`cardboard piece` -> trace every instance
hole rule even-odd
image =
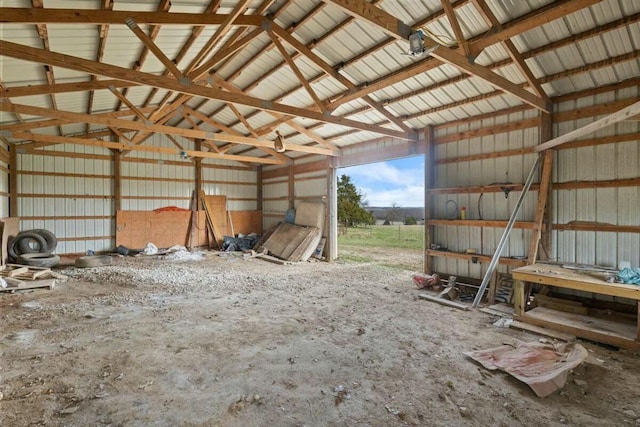
[[[1,235],[2,235],[1,241],[0,254],[0,265],[3,265],[9,262],[7,249],[8,247],[8,242],[19,233],[19,225],[20,217],[6,217],[4,218],[0,218]]]

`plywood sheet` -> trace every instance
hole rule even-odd
[[[242,234],[246,235],[251,233],[262,234],[262,211],[258,210],[253,211],[230,211],[231,219],[235,233],[236,234]]]
[[[299,261],[306,251],[308,246],[315,242],[314,248],[317,247],[316,237],[320,235],[319,229],[315,227],[306,227],[285,223],[280,223],[276,229],[264,243],[263,246],[272,254],[283,259],[294,261]]]
[[[145,211],[116,211],[116,246],[122,245],[130,249],[143,249],[149,241],[161,249],[175,245],[184,245],[188,242],[189,224],[192,213],[188,211],[163,212]],[[194,246],[204,246],[207,240],[204,211],[198,211],[197,222],[194,232]]]
[[[19,225],[20,217],[6,217],[4,218],[0,218],[1,235],[2,235],[1,241],[0,254],[0,265],[3,265],[9,262],[7,249],[9,241],[19,233]]]
[[[325,219],[325,213],[326,207],[324,203],[320,202],[301,202],[296,206],[295,224],[299,225],[319,228],[322,231],[324,227]]]

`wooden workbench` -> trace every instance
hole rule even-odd
[[[534,264],[512,270],[514,282],[514,315],[517,320],[573,334],[579,337],[620,347],[640,349],[640,286],[607,282],[583,273],[553,265],[543,264]],[[536,307],[526,312],[525,289],[525,282],[534,283],[581,291],[631,299],[636,301],[637,305],[638,316],[635,322],[622,316],[595,316],[562,312],[543,307]]]

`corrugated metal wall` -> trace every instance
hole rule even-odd
[[[293,179],[293,187],[294,207],[301,201],[321,201],[327,203],[328,192],[327,181],[328,162],[321,156],[310,156],[298,159],[290,166],[265,168],[263,175],[263,229],[268,229],[271,225],[284,220],[286,211],[289,207],[289,174],[292,167]]]
[[[622,186],[609,188],[557,189],[553,192],[554,223],[565,224],[575,221],[593,222],[617,225],[640,226],[640,186]],[[554,173],[554,183],[579,181],[606,181],[640,177],[640,141],[636,139],[630,141],[559,150]],[[560,261],[616,266],[621,261],[629,261],[636,266],[640,265],[640,233],[625,233],[563,230],[553,232],[554,256]],[[612,103],[623,100],[637,100],[640,95],[639,87],[633,87],[561,103],[557,107],[559,112]],[[640,122],[636,118],[605,128],[588,137],[601,138],[616,135],[640,133]],[[592,122],[596,117],[563,122],[555,125],[554,134],[561,135]]]
[[[0,149],[3,154],[0,158],[0,217],[9,217],[9,170],[8,159],[9,157],[7,144],[0,140]]]
[[[539,141],[537,124],[533,123],[531,127],[476,137],[458,137],[472,134],[479,129],[495,128],[506,123],[537,119],[537,111],[527,110],[507,115],[499,116],[438,130],[435,136],[436,141],[452,141],[436,144],[435,157],[438,161],[447,159],[452,162],[439,164],[436,169],[435,187],[460,187],[479,186],[500,183],[523,183],[535,160],[535,155],[531,154],[463,161],[453,161],[459,158],[463,159],[468,156],[520,149],[537,145]],[[433,194],[434,218],[459,218],[459,211],[464,207],[468,220],[507,220],[519,197],[519,191],[513,190],[506,198],[503,192],[472,193],[458,194],[454,191],[449,194]],[[463,252],[471,248],[482,254],[493,254],[504,228],[490,227],[446,226],[437,225],[434,230],[432,241],[451,251]],[[436,257],[433,264],[436,271],[478,278],[483,276],[488,264]],[[513,229],[502,256],[526,256],[532,231],[524,229]],[[537,191],[531,191],[526,195],[518,221],[533,221],[537,198]],[[500,264],[498,271],[507,272],[510,268]]]
[[[43,149],[41,153],[17,153],[18,193],[18,213],[21,230],[44,228],[55,233],[59,241],[56,253],[83,253],[90,249],[96,251],[113,250],[115,243],[114,154],[108,149],[75,145],[57,145]],[[181,159],[177,148],[176,155],[135,151],[121,157],[121,210],[151,210],[167,206],[189,207],[196,176],[194,163],[189,159]],[[256,171],[245,166],[236,166],[232,163],[205,159],[202,164],[203,188],[207,194],[223,194],[228,197],[230,210],[255,210],[257,205]],[[163,135],[153,135],[144,145],[175,148]],[[7,186],[7,173],[3,171],[1,185]],[[1,208],[8,210],[5,199]]]
[[[18,149],[17,160],[17,173],[18,209],[17,216],[21,217],[20,230],[26,230],[43,228],[52,231],[58,239],[57,253],[71,253],[84,252],[89,249],[98,250],[113,248],[114,225],[113,170],[112,154],[104,148],[72,145],[62,145],[43,149],[41,154],[21,153]]]

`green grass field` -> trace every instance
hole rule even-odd
[[[387,226],[381,225],[368,226],[345,228],[339,227],[338,245],[344,245],[366,247],[397,248],[423,250],[424,229],[424,225],[391,225]]]

